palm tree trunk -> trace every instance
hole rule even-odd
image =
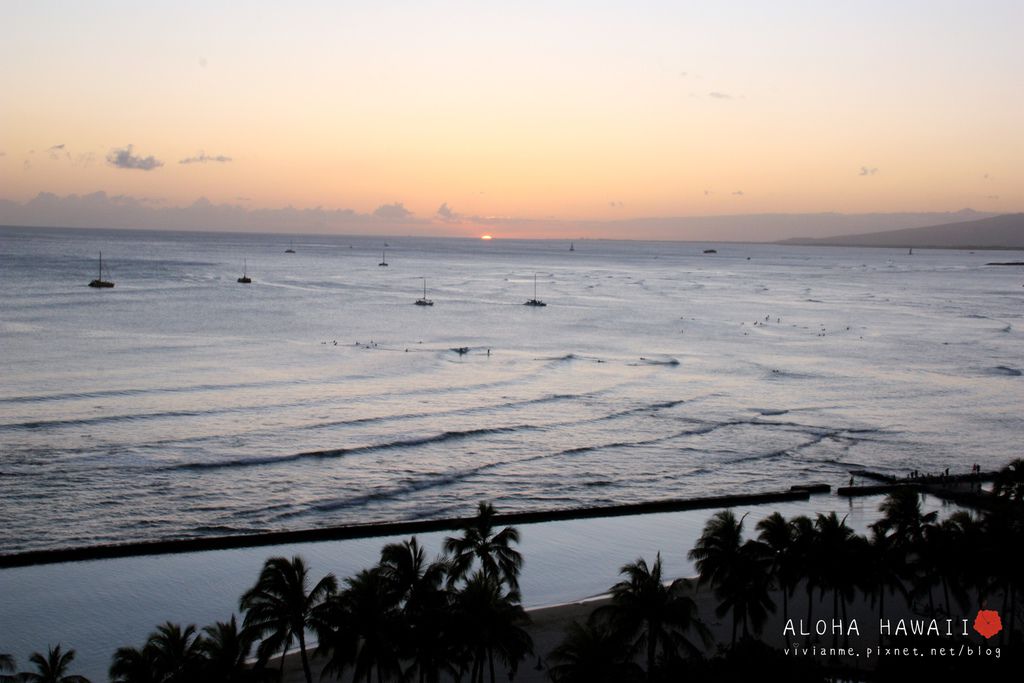
[[[847,603],[845,595],[841,599],[841,606],[843,621],[844,624],[849,624],[847,612]],[[844,627],[844,648],[849,648],[849,629]]]
[[[312,683],[312,677],[305,646],[304,630],[300,629],[298,635],[299,639],[301,660],[305,677],[307,683]]]
[[[648,681],[653,680],[654,674],[654,668],[656,653],[656,639],[654,636],[653,629],[649,624],[648,631],[647,658],[647,677]]]
[[[813,590],[808,582],[807,593],[808,600],[807,615],[807,635],[805,638],[805,646],[810,645],[812,628],[811,627],[813,594]]]
[[[838,589],[833,587],[833,615],[835,615],[839,612],[838,601]],[[838,648],[838,633],[833,630],[833,648]]]
[[[738,606],[734,606],[733,611],[733,619],[732,634],[731,643],[734,647],[736,643],[737,630],[738,622]]]
[[[880,585],[879,610],[879,625],[883,617],[884,609],[885,586],[884,583]],[[879,651],[881,651],[883,641],[881,629],[879,627],[878,644]]]
[[[496,683],[494,665],[494,657],[493,648],[488,648],[488,662],[490,678],[490,683]]]

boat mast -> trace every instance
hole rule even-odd
[[[537,274],[535,273],[534,283],[535,287],[534,288],[534,300],[538,299],[537,298]]]
[[[98,280],[102,280],[102,253],[100,250],[99,255],[98,277]]]

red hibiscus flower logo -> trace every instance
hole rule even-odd
[[[1002,630],[1001,620],[998,612],[994,610],[979,610],[973,625],[975,631],[987,639],[991,638]]]

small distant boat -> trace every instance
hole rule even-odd
[[[717,250],[715,249],[706,249],[702,251],[705,254],[717,254]]]
[[[913,255],[913,251],[912,247],[908,249],[908,255]]]
[[[90,282],[87,286],[95,288],[112,288],[116,285],[111,281],[103,280],[102,252],[100,252],[99,256],[98,277]]]
[[[292,240],[288,249],[286,249],[284,253],[288,254],[288,253],[292,254],[296,253],[294,249],[294,244]]]
[[[245,284],[249,284],[253,281],[247,275],[247,260],[244,260],[243,265],[243,276],[237,279],[238,284],[239,283]]]
[[[382,250],[382,261],[377,265],[381,267],[386,267],[389,265],[386,260],[386,250]]]
[[[523,305],[538,307],[543,307],[547,304],[537,298],[537,276],[535,273],[534,282],[534,297],[531,299],[526,301]]]
[[[571,242],[569,251],[571,252],[575,251],[573,242]]]
[[[434,306],[433,301],[426,298],[426,281],[423,277],[423,297],[415,301],[415,305],[422,306]]]

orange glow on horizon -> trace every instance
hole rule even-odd
[[[494,238],[489,234],[485,234],[480,237],[481,240],[491,240]]]

